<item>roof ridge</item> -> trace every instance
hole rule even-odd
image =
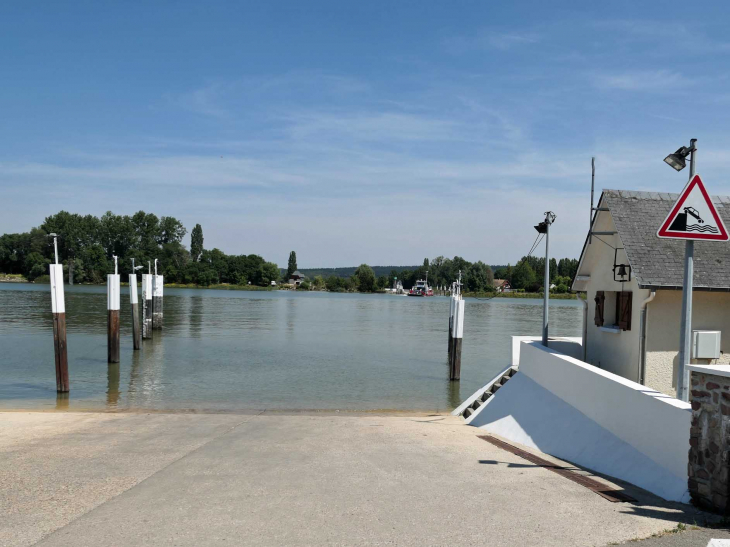
[[[679,192],[668,192],[646,191],[611,189],[602,189],[602,193],[617,196],[623,198],[654,199],[655,200],[676,200],[680,194]],[[730,196],[726,195],[710,195],[711,199],[716,203],[730,203]]]

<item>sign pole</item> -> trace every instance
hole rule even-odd
[[[685,257],[680,338],[680,347],[678,359],[677,392],[677,398],[688,403],[689,397],[689,372],[686,366],[691,360],[691,341],[693,274],[694,248],[694,240],[688,239],[685,245]],[[696,139],[692,139],[691,143],[689,181],[693,179],[696,169]]]

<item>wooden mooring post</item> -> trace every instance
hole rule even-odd
[[[129,274],[129,287],[130,301],[132,316],[132,326],[133,348],[135,350],[140,350],[140,321],[138,301],[137,280],[136,274]]]
[[[155,272],[153,284],[153,301],[152,328],[155,330],[161,330],[163,322],[163,291],[164,281],[163,276],[157,274],[157,259],[155,259]]]
[[[461,271],[459,271],[459,276],[458,281],[453,284],[452,293],[451,312],[449,349],[450,377],[451,381],[460,381],[461,359],[465,303],[461,295]]]
[[[456,283],[452,283],[452,291],[450,299],[449,323],[448,328],[448,355],[450,356],[452,352],[453,346],[453,337],[452,333],[453,325],[453,320],[455,309],[456,296],[454,288]]]
[[[461,362],[463,333],[464,319],[465,301],[460,298],[455,302],[455,309],[452,330],[453,343],[450,358],[450,380],[459,382],[460,378]]]
[[[152,274],[142,274],[142,304],[143,308],[142,315],[142,335],[143,339],[148,339],[152,338]]]
[[[114,256],[115,264],[115,273],[107,275],[107,290],[108,330],[108,363],[119,363],[120,357],[120,277],[117,272],[117,258],[119,257]]]
[[[57,238],[56,234],[49,234],[54,238],[55,264],[50,264],[50,277],[52,304],[54,347],[55,365],[57,389],[57,393],[65,393],[69,392],[69,384],[66,331],[65,306],[63,279],[63,266],[58,263]]]

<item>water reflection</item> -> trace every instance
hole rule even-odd
[[[107,371],[107,406],[111,408],[116,408],[119,402],[120,396],[120,363],[109,363]]]
[[[449,408],[453,408],[458,407],[462,400],[460,389],[460,382],[452,381],[446,382],[447,388],[447,399]]]
[[[68,392],[64,393],[57,393],[56,400],[56,410],[69,410],[69,400],[70,400]]]
[[[200,337],[202,333],[204,310],[204,298],[201,296],[194,296],[189,299],[190,303],[189,322],[189,327],[188,331],[191,337]]]

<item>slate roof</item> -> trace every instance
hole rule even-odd
[[[681,289],[683,283],[685,244],[683,240],[661,239],[655,234],[677,199],[678,194],[616,190],[604,190],[601,199],[601,206],[609,209],[631,265],[633,274],[642,288]],[[730,242],[694,241],[694,288],[702,290],[730,290]],[[730,227],[730,196],[711,196],[726,227]]]

